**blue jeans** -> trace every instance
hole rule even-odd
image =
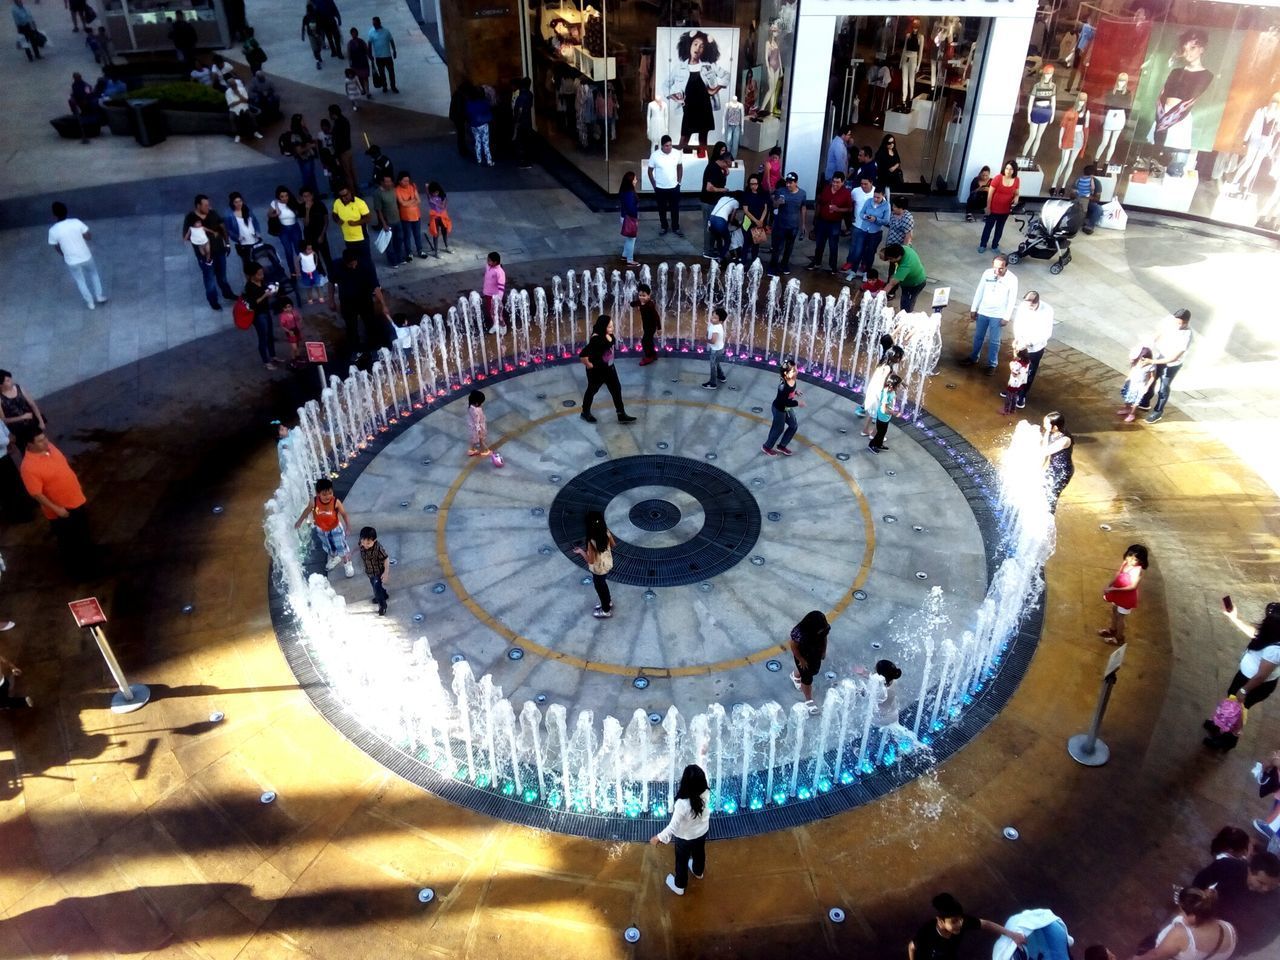
[[[389,596],[383,585],[381,575],[369,575],[368,578],[373,589],[375,602],[379,605],[380,610],[385,608]]]
[[[823,258],[824,249],[830,242],[829,259],[830,269],[834,272],[837,268],[839,237],[841,222],[824,220],[818,217],[815,222],[815,236],[816,246],[813,258],[814,266],[820,265]]]
[[[722,217],[713,216],[708,219],[708,228],[710,240],[710,253],[717,257],[723,257],[727,255],[730,239],[728,222]]]
[[[773,409],[773,421],[764,447],[771,450],[776,446],[787,447],[797,431],[798,424],[793,408],[784,408],[783,410]]]
[[[925,282],[918,285],[903,285],[900,287],[901,291],[901,309],[909,313],[914,311],[916,300],[924,288]]]
[[[404,259],[402,248],[400,235],[401,227],[401,223],[388,224],[388,227],[391,233],[391,238],[385,250],[385,255],[387,262],[390,266],[398,266]]]
[[[1140,406],[1145,409],[1151,402],[1153,395],[1155,396],[1154,412],[1162,414],[1170,395],[1172,382],[1181,367],[1180,363],[1176,366],[1156,365],[1154,378],[1144,397],[1140,401]]]
[[[882,236],[882,231],[868,232],[855,227],[852,232],[851,237],[848,260],[854,271],[863,272],[874,265],[874,257]]]
[[[421,220],[407,220],[401,219],[399,227],[400,240],[405,258],[409,258],[413,249],[420,257],[424,253],[421,230]]]
[[[623,259],[629,262],[634,260],[634,252],[637,237],[623,237],[622,254]]]
[[[708,349],[709,365],[709,377],[708,382],[714,386],[726,379],[721,368],[721,364],[725,351],[723,348],[719,350]]]
[[[207,263],[197,254],[195,258],[200,269],[207,300],[212,307],[220,307],[219,292],[228,299],[235,300],[235,294],[227,281],[226,270],[226,253],[218,249],[213,249],[211,257],[212,263]]]
[[[991,248],[998,251],[999,246],[1005,224],[1008,218],[1008,214],[987,214],[984,219],[984,225],[980,241],[980,247],[985,250],[988,245],[988,240],[991,239]]]
[[[493,164],[490,149],[490,128],[488,123],[470,127],[474,144],[475,159],[478,164]]]
[[[257,337],[257,344],[261,361],[265,363],[275,360],[275,348],[271,313],[267,310],[254,314],[253,327]]]
[[[976,318],[976,327],[970,359],[974,362],[978,362],[984,339],[988,339],[988,354],[987,365],[994,368],[998,365],[1002,326],[1000,318],[978,314]]]
[[[295,157],[302,183],[302,189],[308,189],[318,196],[320,192],[318,185],[316,169],[316,158],[314,156],[304,159]]]
[[[286,275],[290,277],[294,275],[297,264],[297,259],[302,243],[303,235],[301,223],[296,221],[293,225],[286,226],[282,225],[279,239],[283,254],[282,264]]]

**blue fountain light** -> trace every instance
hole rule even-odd
[[[797,792],[797,797],[801,800],[807,800],[812,798],[812,793],[808,787],[801,786]]]
[[[537,801],[537,791],[532,788],[526,788],[523,794],[523,800],[527,803],[532,803]]]
[[[722,808],[724,813],[732,815],[737,812],[737,805],[735,801],[731,799],[723,801]]]
[[[780,806],[785,804],[788,798],[785,792],[779,792],[774,794],[773,801],[776,805]]]
[[[818,781],[817,787],[820,793],[826,793],[830,791],[832,787],[832,783],[830,779],[826,778],[823,778]]]
[[[847,785],[853,782],[855,778],[853,772],[847,770],[840,773],[840,781],[842,785]]]

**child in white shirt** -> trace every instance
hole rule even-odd
[[[727,379],[721,369],[721,363],[726,347],[726,327],[727,311],[721,307],[716,307],[708,320],[707,331],[707,343],[710,371],[708,380],[702,384],[703,388],[714,390]]]

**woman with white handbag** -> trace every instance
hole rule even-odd
[[[600,602],[592,612],[596,619],[612,618],[612,601],[606,578],[613,568],[614,562],[612,551],[617,541],[608,529],[602,511],[587,511],[585,518],[585,542],[583,546],[574,546],[574,552],[585,560]]]

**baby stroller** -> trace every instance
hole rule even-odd
[[[297,289],[291,271],[286,270],[280,260],[278,252],[274,245],[262,241],[253,247],[250,255],[251,261],[263,267],[265,283],[278,285],[278,293],[290,296],[294,303],[298,304]]]
[[[1048,909],[1030,909],[1010,917],[1003,925],[1008,929],[1024,934],[1027,939],[1025,946],[1019,947],[1011,940],[1002,936],[993,947],[993,960],[1071,960],[1070,948],[1073,942],[1063,921]]]
[[[1072,258],[1070,251],[1070,239],[1080,231],[1084,220],[1084,213],[1075,202],[1063,199],[1052,199],[1045,202],[1038,216],[1033,216],[1025,228],[1026,236],[1015,251],[1008,255],[1008,265],[1013,265],[1025,258],[1046,259],[1058,258],[1049,268],[1051,274],[1060,274]]]

